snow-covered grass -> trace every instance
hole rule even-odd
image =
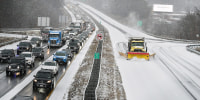
[[[4,43],[12,40],[16,38],[12,37],[0,37],[0,43]]]

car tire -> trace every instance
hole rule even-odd
[[[24,73],[25,72],[21,70],[20,72],[20,76],[22,76]]]
[[[25,75],[26,73],[26,69],[25,69],[23,74]]]
[[[10,72],[6,71],[6,76],[9,76],[10,74]]]
[[[33,91],[37,91],[37,89],[34,85],[33,87]]]
[[[54,84],[52,84],[50,88],[50,90],[53,90],[54,88]]]

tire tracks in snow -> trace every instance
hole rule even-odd
[[[159,51],[161,52],[157,53],[157,56],[159,60],[160,60],[163,65],[164,63],[164,65],[176,79],[180,84],[188,93],[194,100],[198,100],[196,99],[200,97],[200,95],[198,94],[200,91],[200,87],[196,81],[191,78],[188,74],[188,71],[187,73],[184,71],[182,70],[187,70],[180,67],[184,66],[184,68],[185,68],[185,65],[184,64],[180,64],[182,63],[175,58],[177,57],[173,57],[170,55],[166,55],[166,51],[162,48],[159,48]],[[192,87],[193,89],[190,88]],[[195,77],[197,77],[196,75]]]

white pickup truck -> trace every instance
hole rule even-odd
[[[20,56],[25,57],[26,63],[26,65],[31,66],[29,67],[34,67],[35,65],[34,66],[35,56],[31,53],[33,52],[22,52],[20,55]]]
[[[41,68],[44,69],[48,69],[53,71],[53,72],[55,76],[58,72],[58,69],[59,67],[56,61],[46,61],[42,64]]]

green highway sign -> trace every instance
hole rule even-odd
[[[138,21],[137,24],[137,26],[142,26],[143,22],[142,21]]]
[[[99,53],[95,53],[94,55],[94,59],[99,59],[100,54]]]

